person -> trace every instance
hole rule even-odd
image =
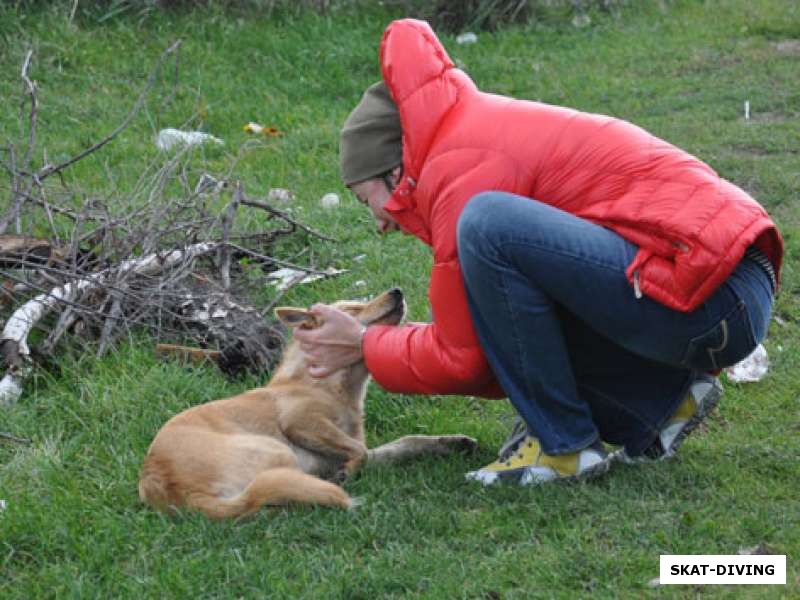
[[[430,277],[431,323],[361,328],[354,319],[324,304],[312,307],[326,321],[322,328],[295,333],[310,361],[310,374],[319,377],[362,358],[377,383],[392,392],[508,397],[521,419],[496,461],[467,475],[485,484],[506,480],[525,484],[586,477],[606,471],[615,456],[631,462],[671,457],[682,441],[715,407],[723,391],[714,373],[745,358],[766,335],[783,255],[783,241],[771,218],[755,200],[692,155],[621,119],[481,92],[452,61],[427,22],[406,19],[390,23],[379,46],[382,80],[368,88],[341,130],[340,153],[343,181],[371,211],[381,232],[402,231],[432,247],[434,263]],[[609,454],[608,444],[622,448]]]

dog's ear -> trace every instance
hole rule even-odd
[[[310,329],[317,327],[319,324],[317,317],[308,310],[299,308],[289,307],[277,307],[274,312],[277,318],[283,323],[291,328],[300,327]]]

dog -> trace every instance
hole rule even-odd
[[[170,419],[156,435],[146,455],[140,476],[139,494],[142,501],[161,511],[174,512],[181,507],[201,512],[213,519],[248,517],[264,506],[302,503],[351,508],[359,503],[334,481],[342,481],[367,462],[387,462],[424,455],[444,455],[456,450],[471,451],[476,447],[475,439],[460,435],[429,436],[411,435],[370,450],[365,446],[363,426],[364,402],[370,375],[362,361],[320,379],[309,376],[307,361],[297,342],[289,343],[269,384],[226,399],[212,401],[186,410]],[[363,325],[382,324],[397,325],[402,321],[406,309],[402,291],[393,288],[369,302],[338,302],[333,305],[355,317]],[[290,328],[315,328],[322,324],[316,316],[303,309],[284,307],[275,310],[279,319]]]

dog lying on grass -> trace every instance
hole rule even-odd
[[[140,475],[139,494],[143,502],[169,512],[181,507],[197,510],[214,519],[244,517],[252,514],[265,505],[281,505],[293,502],[325,505],[349,508],[358,503],[338,485],[326,479],[342,480],[357,470],[365,461],[384,462],[423,455],[444,455],[456,450],[472,450],[477,442],[466,436],[408,436],[371,450],[364,445],[363,410],[369,375],[364,363],[360,362],[324,378],[316,379],[308,375],[306,359],[297,344],[290,342],[272,379],[267,385],[227,399],[214,401],[188,409],[169,420],[157,434],[149,449]],[[363,324],[399,324],[405,315],[405,304],[401,290],[393,289],[368,302],[339,302],[333,305],[357,318]],[[315,316],[303,309],[280,308],[275,310],[280,320],[290,327],[314,328],[322,325]]]

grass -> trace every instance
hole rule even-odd
[[[355,513],[313,508],[271,509],[244,523],[211,523],[193,514],[170,520],[140,506],[136,495],[137,469],[156,429],[177,410],[251,387],[255,380],[226,382],[216,371],[154,360],[148,338],[137,339],[100,361],[75,352],[65,355],[59,372],[39,372],[17,405],[0,413],[0,430],[33,439],[29,446],[0,442],[0,497],[9,505],[0,515],[0,598],[368,598],[783,597],[800,597],[800,503],[796,500],[800,446],[800,280],[796,266],[800,248],[798,143],[800,139],[800,9],[795,2],[772,0],[630,2],[618,18],[598,14],[587,29],[548,23],[481,35],[477,44],[463,47],[443,35],[448,50],[483,89],[620,116],[702,157],[726,177],[753,193],[772,212],[788,243],[783,287],[767,342],[772,362],[769,377],[755,385],[726,384],[725,402],[703,432],[690,437],[676,460],[645,468],[618,466],[600,481],[535,489],[480,489],[463,481],[463,472],[492,459],[512,417],[507,403],[456,397],[398,397],[372,386],[368,400],[367,439],[374,445],[407,433],[462,432],[479,438],[478,456],[424,461],[394,469],[369,467],[345,487],[367,503]],[[252,120],[279,127],[286,135],[258,146],[242,157],[237,170],[254,196],[276,186],[296,190],[295,215],[339,239],[339,244],[313,243],[317,263],[352,269],[347,275],[297,288],[286,302],[301,305],[376,292],[398,284],[409,294],[412,320],[427,320],[428,249],[410,238],[379,239],[363,209],[340,186],[337,169],[337,129],[366,86],[379,77],[375,51],[383,28],[395,14],[381,8],[265,20],[230,17],[212,10],[191,13],[68,24],[68,8],[47,6],[21,14],[0,8],[0,140],[17,138],[18,68],[28,47],[35,49],[33,76],[40,86],[41,143],[52,161],[76,152],[121,123],[154,59],[175,39],[183,38],[179,70],[164,69],[143,113],[112,145],[67,173],[70,180],[98,193],[125,193],[146,163],[159,158],[152,139],[161,127],[188,126],[225,138],[225,148],[198,151],[197,163],[219,170],[246,138],[241,125]],[[787,587],[649,587],[658,573],[659,554],[731,554],[760,542],[787,556]],[[343,205],[333,212],[319,209],[318,199],[329,190],[342,194]],[[751,119],[743,120],[744,101],[750,101]]]

